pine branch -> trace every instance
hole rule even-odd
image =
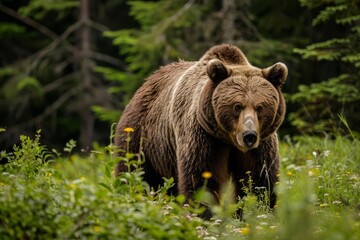
[[[59,36],[58,35],[43,25],[26,16],[20,14],[12,9],[2,5],[0,5],[0,11],[1,11],[10,16],[32,27],[38,31],[51,39],[55,39]]]
[[[246,24],[249,28],[249,29],[253,31],[255,37],[259,40],[263,40],[264,38],[257,29],[242,11],[239,11],[239,16],[245,25]]]
[[[58,46],[62,42],[66,40],[69,35],[75,31],[81,26],[81,22],[77,22],[69,27],[60,36],[55,33],[41,24],[28,17],[22,15],[18,13],[12,9],[2,5],[0,5],[0,11],[1,11],[32,27],[48,37],[53,40],[50,44],[45,47],[37,52],[18,62],[14,63],[14,65],[23,65],[21,64],[27,65],[31,61],[30,69],[35,67],[39,62],[43,58]],[[74,51],[75,47],[66,41],[66,48],[70,51]]]
[[[191,8],[195,1],[194,0],[190,0],[181,8],[173,15],[158,23],[153,29],[159,29],[160,32],[162,32],[166,30],[172,23],[176,21]],[[161,36],[161,34],[158,34],[158,36]]]
[[[101,32],[107,31],[110,30],[107,26],[101,24],[90,19],[87,19],[85,22],[85,24],[92,28]]]
[[[17,131],[19,129],[23,129],[27,127],[36,125],[41,123],[47,117],[51,114],[53,113],[65,104],[67,100],[76,95],[79,91],[79,87],[75,87],[70,90],[66,92],[48,107],[47,107],[43,113],[31,119],[15,125],[7,129],[7,132]]]
[[[70,79],[74,78],[80,74],[76,73],[72,73],[59,78],[53,81],[47,85],[46,84],[43,88],[43,92],[46,93],[52,91],[56,89],[63,84],[69,80],[72,80]]]
[[[52,51],[62,42],[66,40],[69,35],[75,31],[81,26],[81,22],[79,21],[70,26],[64,31],[62,35],[57,38],[50,44],[44,48],[26,59],[27,60],[32,60],[35,56],[35,59],[31,65],[31,69],[32,68],[37,65],[39,61]],[[71,50],[73,51],[77,49],[71,45]]]
[[[122,67],[120,68],[126,69],[127,66],[121,61],[116,58],[113,57],[102,53],[90,51],[89,53],[89,57],[93,58],[93,59],[109,63],[115,66]]]

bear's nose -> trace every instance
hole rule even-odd
[[[257,139],[257,135],[256,131],[250,130],[243,132],[243,140],[245,144],[248,148],[250,148],[256,143]]]

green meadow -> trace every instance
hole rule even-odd
[[[275,210],[270,210],[266,204],[266,192],[262,198],[257,198],[249,188],[251,181],[244,183],[244,188],[248,190],[248,196],[236,202],[230,201],[231,186],[224,189],[223,196],[220,204],[211,206],[215,216],[207,222],[196,216],[204,210],[198,203],[184,204],[184,196],[169,196],[166,190],[173,185],[173,179],[167,179],[163,187],[155,191],[142,181],[141,154],[127,153],[126,158],[119,159],[112,156],[115,149],[110,139],[108,146],[99,146],[93,143],[93,150],[76,154],[76,142],[71,140],[61,150],[49,149],[41,143],[41,130],[34,137],[20,136],[21,144],[14,146],[11,152],[1,151],[1,159],[8,162],[0,166],[0,239],[209,239],[337,239],[360,239],[360,143],[356,136],[326,135],[319,137],[302,136],[294,138],[284,137],[280,144],[281,162],[280,182],[277,187],[279,197]],[[113,178],[113,167],[118,160],[126,161],[130,165],[136,166],[136,171],[124,173],[117,178]],[[244,219],[240,220],[233,217],[234,210],[238,207],[244,208]],[[199,203],[208,194],[201,188],[196,194],[195,198]]]

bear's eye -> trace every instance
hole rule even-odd
[[[263,106],[260,105],[256,107],[255,110],[255,111],[259,113],[263,111]]]
[[[233,106],[233,110],[234,116],[238,116],[240,113],[244,108],[241,104],[236,104]]]

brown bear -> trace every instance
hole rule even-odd
[[[145,157],[144,170],[144,179],[150,186],[157,187],[163,182],[162,177],[175,179],[176,187],[179,193],[184,195],[187,199],[191,199],[195,190],[204,185],[203,172],[211,172],[212,177],[208,179],[207,188],[218,202],[221,187],[231,179],[234,184],[236,197],[244,197],[242,178],[246,182],[251,176],[253,188],[265,188],[270,194],[270,207],[274,207],[276,200],[274,185],[278,181],[279,161],[277,130],[284,118],[285,104],[281,88],[287,77],[287,67],[281,62],[264,69],[260,69],[251,65],[240,49],[231,45],[220,45],[209,49],[199,61],[191,62],[181,61],[164,66],[151,75],[138,90],[125,109],[116,129],[115,145],[122,149],[126,149],[126,135],[123,128],[132,127],[129,151],[134,153],[142,151]],[[121,160],[116,166],[115,175],[128,169]]]

